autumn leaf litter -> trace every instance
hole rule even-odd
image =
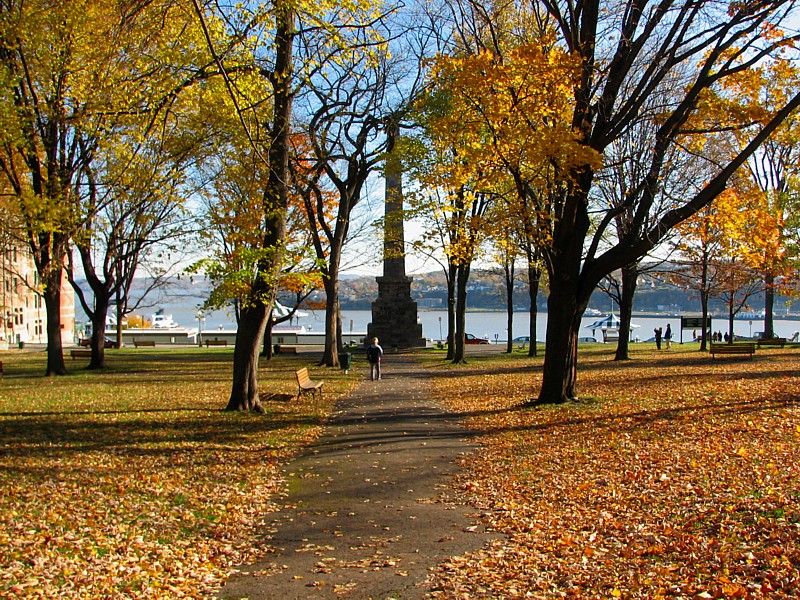
[[[437,393],[454,411],[470,415],[465,422],[482,433],[482,449],[463,461],[466,472],[457,483],[466,500],[481,508],[488,526],[509,536],[472,555],[454,558],[436,572],[436,597],[631,598],[800,598],[800,532],[798,439],[800,435],[798,357],[795,350],[763,352],[751,361],[710,359],[696,352],[639,352],[631,363],[613,363],[608,353],[596,353],[580,359],[579,390],[593,400],[554,407],[529,408],[525,406],[537,388],[540,369],[526,368],[524,359],[511,368],[494,358],[471,366],[468,376],[435,378]]]

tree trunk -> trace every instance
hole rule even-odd
[[[453,361],[455,357],[456,321],[456,288],[457,268],[452,263],[448,267],[447,290],[447,308],[448,312],[447,335],[447,353],[446,360]]]
[[[52,269],[47,274],[43,294],[47,319],[47,363],[46,376],[63,375],[67,374],[63,354],[61,311],[61,287],[62,273],[60,269]]]
[[[119,286],[114,287],[107,282],[102,281],[97,275],[94,266],[90,249],[79,245],[78,250],[80,254],[85,278],[88,285],[92,292],[93,303],[90,305],[85,296],[83,290],[75,280],[71,260],[67,264],[66,274],[83,310],[90,319],[92,331],[90,339],[91,357],[88,369],[101,369],[105,367],[105,350],[106,322],[112,294],[116,292],[119,296]],[[115,345],[119,347],[121,338],[120,331],[117,331],[117,341]]]
[[[774,312],[775,290],[775,280],[774,275],[768,274],[765,278],[765,308],[764,329],[763,336],[766,338],[771,338],[775,337],[774,332]]]
[[[577,371],[577,341],[581,318],[589,298],[579,307],[576,281],[562,277],[559,285],[553,287],[548,298],[547,347],[543,368],[543,379],[540,394],[534,404],[556,404],[576,400],[575,390]]]
[[[702,327],[700,351],[703,352],[707,350],[709,341],[708,342],[709,330],[705,325],[708,319],[708,306],[709,298],[708,293],[701,293],[701,301],[702,321],[703,327]]]
[[[274,319],[272,317],[273,312],[271,310],[266,321],[262,346],[261,357],[270,360],[273,358],[272,331],[274,323]]]
[[[538,354],[537,344],[538,332],[537,326],[538,308],[537,302],[541,276],[541,271],[537,266],[532,266],[529,260],[528,272],[530,307],[530,321],[529,330],[530,344],[528,352],[528,357],[536,357]]]
[[[276,296],[275,283],[282,258],[281,249],[285,234],[288,205],[289,155],[289,133],[291,129],[292,99],[293,50],[296,33],[294,26],[296,15],[291,6],[278,3],[279,7],[275,14],[275,69],[269,76],[273,91],[273,120],[268,142],[268,158],[270,171],[264,198],[263,230],[262,249],[271,250],[270,256],[259,262],[251,287],[248,300],[240,310],[234,354],[232,390],[226,410],[265,412],[259,401],[257,378],[260,347],[266,323]]]
[[[629,360],[630,327],[632,318],[632,310],[637,280],[638,272],[636,264],[630,264],[622,268],[622,281],[619,307],[620,309],[620,322],[619,335],[615,358],[616,361]]]
[[[507,334],[506,353],[511,354],[513,351],[513,340],[514,300],[514,262],[504,265],[504,269],[506,288],[507,322],[506,330]]]
[[[708,282],[709,275],[708,270],[709,266],[707,258],[707,253],[704,249],[701,271],[700,294],[702,317],[702,329],[700,351],[706,351],[710,342],[709,337],[709,332],[706,326],[708,313],[708,308],[710,293]]]
[[[511,304],[508,304],[507,309],[507,334],[506,353],[510,355],[513,351],[513,326],[514,314],[513,299],[514,298],[510,299]]]
[[[453,363],[465,363],[465,318],[467,303],[467,284],[469,277],[470,269],[470,265],[460,265],[457,267],[456,288],[456,309],[455,320],[456,324],[455,339],[455,352],[453,358]]]
[[[339,333],[341,330],[339,322],[340,317],[339,294],[338,267],[335,270],[332,266],[323,280],[326,297],[325,324],[325,342],[323,356],[319,364],[331,367],[339,367],[338,354],[340,344],[339,339]]]
[[[261,346],[262,337],[266,326],[268,311],[266,306],[260,304],[241,309],[234,352],[232,390],[226,410],[231,411],[250,411],[263,413],[264,410],[259,401],[257,373],[258,369],[258,357]]]
[[[734,343],[734,319],[735,315],[734,310],[734,305],[733,294],[728,304],[728,323],[729,343]]]
[[[110,297],[106,294],[98,294],[94,292],[94,310],[91,315],[92,329],[91,345],[92,353],[88,369],[101,369],[105,367],[105,329],[107,313],[110,303]]]

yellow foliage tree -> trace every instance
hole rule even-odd
[[[778,292],[795,296],[800,254],[800,223],[797,218],[800,197],[800,113],[791,113],[742,168],[735,183],[736,189],[749,198],[752,218],[750,237],[754,247],[745,257],[749,265],[761,274],[764,283],[765,301],[764,336],[773,337],[774,301]],[[708,102],[710,110],[728,130],[719,143],[722,148],[730,154],[738,152],[747,144],[746,125],[765,122],[776,109],[786,103],[790,96],[800,85],[800,71],[790,59],[779,57],[747,70],[726,82],[721,94],[715,96]]]
[[[572,93],[579,70],[577,61],[556,42],[552,32],[525,19],[526,11],[499,10],[496,34],[490,42],[478,39],[480,50],[436,57],[431,72],[432,92],[428,99],[429,115],[425,122],[435,156],[444,158],[432,171],[436,181],[452,190],[468,189],[506,198],[501,208],[516,222],[525,246],[532,250],[528,263],[535,264],[534,249],[546,246],[551,238],[553,224],[557,218],[556,205],[571,183],[569,173],[588,165],[599,166],[599,158],[596,152],[581,143],[570,122],[573,101]],[[461,246],[451,242],[447,253],[457,258]],[[469,195],[457,194],[452,197],[470,199]],[[463,235],[459,240],[471,240]]]
[[[5,2],[0,17],[0,149],[0,173],[15,200],[21,223],[19,238],[29,245],[39,276],[47,314],[47,374],[62,374],[66,371],[62,353],[61,288],[69,241],[79,228],[96,217],[98,208],[87,184],[100,153],[118,144],[121,126],[132,145],[147,138],[171,104],[177,91],[207,66],[196,52],[199,31],[190,27],[186,6],[179,2],[157,1],[146,3],[95,0],[15,1]]]

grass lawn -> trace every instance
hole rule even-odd
[[[563,406],[530,408],[523,405],[537,393],[542,359],[530,359],[518,350],[511,356],[468,357],[469,365],[455,367],[428,359],[437,394],[477,432],[484,448],[464,460],[466,472],[458,483],[467,499],[483,509],[486,523],[509,536],[472,555],[455,558],[437,572],[441,598],[799,598],[800,590],[800,349],[757,350],[756,358],[722,357],[715,360],[697,352],[697,344],[673,345],[673,350],[657,352],[652,344],[633,345],[631,362],[614,363],[612,346],[590,345],[580,347],[579,389],[584,401]]]
[[[282,491],[280,465],[318,434],[335,398],[352,387],[361,376],[330,369],[317,369],[315,356],[279,357],[261,367],[260,392],[295,393],[294,369],[309,366],[312,378],[325,380],[325,401],[268,401],[266,416],[223,412],[230,391],[231,349],[107,350],[109,369],[97,373],[84,370],[87,359],[67,360],[72,375],[45,379],[44,352],[0,352],[6,374],[0,379],[0,596],[15,598],[208,598],[234,566],[253,560],[265,549],[256,536],[257,527]]]

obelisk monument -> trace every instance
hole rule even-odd
[[[401,162],[394,152],[394,142],[399,131],[396,126],[389,134],[390,138],[384,170],[385,180],[384,250],[383,261],[383,276],[375,278],[378,284],[378,297],[372,304],[372,321],[368,326],[368,342],[374,337],[378,337],[383,348],[402,348],[423,347],[427,344],[422,332],[422,326],[417,317],[417,304],[411,297],[411,278],[405,275],[405,261],[402,172]]]

